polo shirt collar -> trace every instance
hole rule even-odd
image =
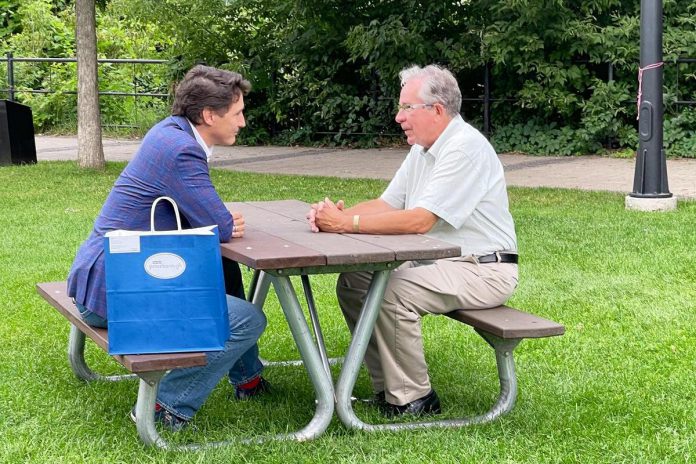
[[[429,155],[436,159],[439,152],[444,144],[461,129],[461,126],[465,123],[461,115],[457,115],[452,119],[444,130],[428,150],[424,150],[423,147],[420,148],[423,155]]]

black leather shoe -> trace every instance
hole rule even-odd
[[[429,414],[441,414],[441,408],[440,401],[435,391],[431,390],[427,395],[404,405],[394,405],[385,401],[386,406],[384,412],[385,415],[390,418],[404,416],[417,416]]]
[[[269,382],[264,378],[260,376],[259,382],[256,386],[248,389],[243,389],[236,386],[234,392],[236,400],[247,400],[253,397],[255,397],[271,391],[271,386]]]
[[[384,391],[380,391],[375,394],[368,402],[372,405],[374,405],[378,407],[382,407],[382,408],[387,404]]]

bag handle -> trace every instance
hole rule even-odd
[[[161,200],[165,200],[169,202],[173,207],[175,214],[178,230],[182,230],[181,221],[179,212],[178,207],[174,200],[171,198],[166,196],[162,196],[157,198],[153,203],[151,207],[151,231],[155,232],[155,211],[157,203]]]

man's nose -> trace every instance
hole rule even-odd
[[[398,111],[395,117],[395,121],[400,124],[401,122],[405,121],[406,118],[403,110],[398,110]]]

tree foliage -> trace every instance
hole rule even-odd
[[[100,52],[123,56],[146,44],[154,44],[138,57],[164,57],[171,60],[167,77],[173,82],[192,65],[200,62],[241,71],[255,86],[248,100],[249,125],[242,140],[247,143],[330,143],[373,144],[386,142],[399,129],[394,122],[394,103],[399,93],[398,71],[409,64],[441,63],[456,73],[465,98],[476,99],[482,97],[484,69],[490,68],[493,94],[493,140],[499,150],[522,150],[555,154],[595,152],[614,147],[637,147],[635,107],[639,58],[640,4],[633,0],[287,0],[114,0],[99,15]],[[667,114],[665,141],[669,154],[693,156],[693,111],[673,105],[676,100],[696,99],[696,64],[675,62],[678,57],[696,57],[696,4],[686,0],[664,0],[665,99]],[[482,109],[480,102],[465,100],[462,113],[475,124],[481,125]],[[50,17],[43,24],[57,31],[56,52],[66,45]],[[26,0],[32,4],[50,4],[50,0]],[[11,38],[28,36],[26,29]]]
[[[77,118],[77,68],[75,63],[19,62],[14,64],[16,99],[32,107],[35,124],[38,130],[75,130]],[[76,21],[74,0],[21,0],[13,16],[21,21],[16,33],[0,37],[0,49],[12,52],[15,57],[33,57],[74,58],[76,54]],[[97,1],[97,53],[99,58],[167,58],[171,43],[156,24],[125,15],[129,1],[113,0],[107,5]],[[166,67],[154,65],[135,65],[101,64],[99,68],[100,91],[134,92],[134,86],[138,92],[167,93],[171,79]],[[168,102],[155,98],[129,98],[101,96],[100,103],[103,125],[117,125],[135,122],[147,127],[167,112]],[[0,78],[6,82],[6,68],[1,67]],[[27,90],[39,90],[47,93],[31,93]]]

